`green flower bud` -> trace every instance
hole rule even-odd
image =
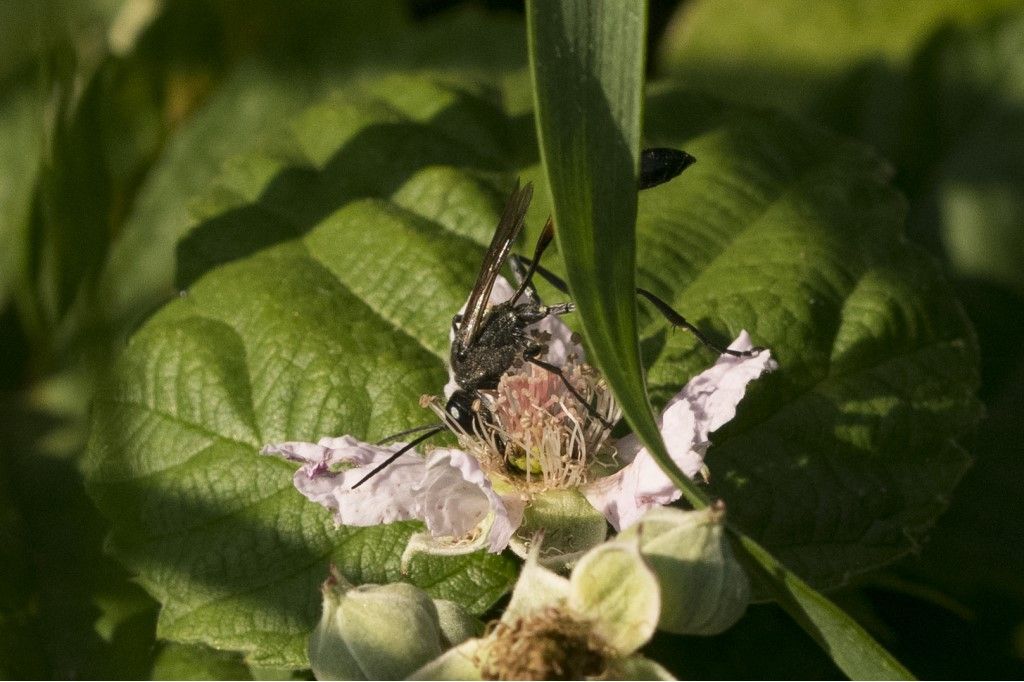
[[[457,603],[447,600],[435,599],[434,604],[437,610],[440,628],[446,644],[453,646],[457,645],[471,638],[480,636],[484,630],[481,621],[471,615]]]
[[[662,590],[662,606],[658,629],[680,634],[713,635],[728,629],[742,616],[750,599],[750,581],[734,555],[724,532],[725,505],[720,502],[707,509],[694,511],[685,511],[669,507],[658,507],[650,510],[635,524],[618,536],[623,541],[639,542],[642,555],[656,574]]]
[[[309,655],[314,675],[320,680],[403,679],[425,663],[441,655],[442,634],[437,610],[432,600],[419,588],[405,583],[353,586],[332,568],[332,574],[323,587],[323,609],[321,619],[310,638]]]

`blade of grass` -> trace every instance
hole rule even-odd
[[[673,465],[664,448],[648,400],[639,350],[635,288],[635,233],[646,19],[646,2],[593,2],[582,0],[527,2],[528,37],[541,156],[553,202],[557,241],[566,265],[567,278],[594,360],[620,402],[624,416],[694,506],[706,506],[707,500]]]
[[[753,580],[763,582],[774,598],[786,611],[831,658],[850,679],[913,680],[914,676],[855,621],[834,603],[786,568],[760,544],[734,528],[730,528],[738,556]]]
[[[614,391],[626,419],[668,475],[695,508],[707,507],[708,497],[684,476],[668,455],[653,416],[646,389],[639,350],[635,288],[635,230],[647,3],[581,0],[527,0],[527,24],[538,137],[557,227],[556,236],[566,267],[567,278],[594,361]],[[738,553],[755,579],[763,581],[777,600],[850,678],[909,679],[911,674],[838,607],[783,566],[754,540],[732,527]]]

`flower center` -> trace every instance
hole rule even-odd
[[[561,369],[572,390],[558,375],[531,363],[525,362],[511,369],[502,377],[496,390],[482,392],[473,434],[459,433],[461,443],[479,459],[484,467],[529,490],[578,487],[586,482],[591,464],[608,451],[609,424],[616,422],[621,413],[604,380],[588,365],[570,358]]]
[[[498,622],[489,637],[491,641],[478,661],[484,678],[496,680],[570,680],[598,678],[606,674],[609,661],[613,653],[605,643],[594,634],[590,625],[555,607],[549,608],[509,623]]]

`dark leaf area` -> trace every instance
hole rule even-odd
[[[977,331],[981,361],[980,395],[986,404],[986,417],[965,444],[974,461],[922,550],[882,579],[883,586],[866,587],[865,604],[875,632],[921,677],[1020,677],[1024,659],[1016,639],[1023,616],[1019,519],[1024,513],[1014,482],[1020,479],[1022,357],[1019,340],[1024,332],[1024,291],[1021,287],[1022,197],[1019,180],[1024,149],[1021,137],[1022,19],[1020,2],[910,2],[887,8],[869,3],[812,3],[796,1],[777,4],[767,22],[725,3],[694,3],[691,13],[673,19],[662,47],[660,69],[695,85],[699,80],[736,100],[769,103],[871,143],[893,163],[896,184],[909,198],[908,234],[943,261],[954,290]],[[756,38],[786,32],[787,40]]]

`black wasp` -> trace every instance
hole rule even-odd
[[[513,255],[511,259],[518,286],[513,296],[507,301],[491,306],[489,302],[494,283],[510,254],[512,246],[522,230],[533,192],[531,183],[519,188],[518,182],[507,201],[463,313],[456,315],[452,321],[453,339],[449,362],[457,386],[444,407],[450,419],[468,433],[473,433],[475,420],[487,418],[479,392],[496,389],[501,378],[509,369],[521,362],[531,362],[560,377],[567,389],[590,411],[590,406],[557,367],[539,358],[547,348],[529,332],[530,327],[550,315],[561,315],[574,311],[574,303],[568,302],[548,306],[541,303],[532,284],[533,275],[538,274],[563,293],[569,294],[566,283],[538,263],[553,239],[554,227],[550,217],[539,238],[532,259]],[[688,154],[668,147],[642,150],[639,189],[654,187],[675,178],[696,160]],[[741,352],[722,348],[712,342],[664,301],[645,289],[637,288],[637,294],[651,302],[671,325],[689,330],[706,346],[720,353],[751,355],[760,349]],[[383,442],[414,433],[424,432],[372,470],[352,487],[358,487],[407,451],[448,427],[443,423],[418,427],[387,437]]]

